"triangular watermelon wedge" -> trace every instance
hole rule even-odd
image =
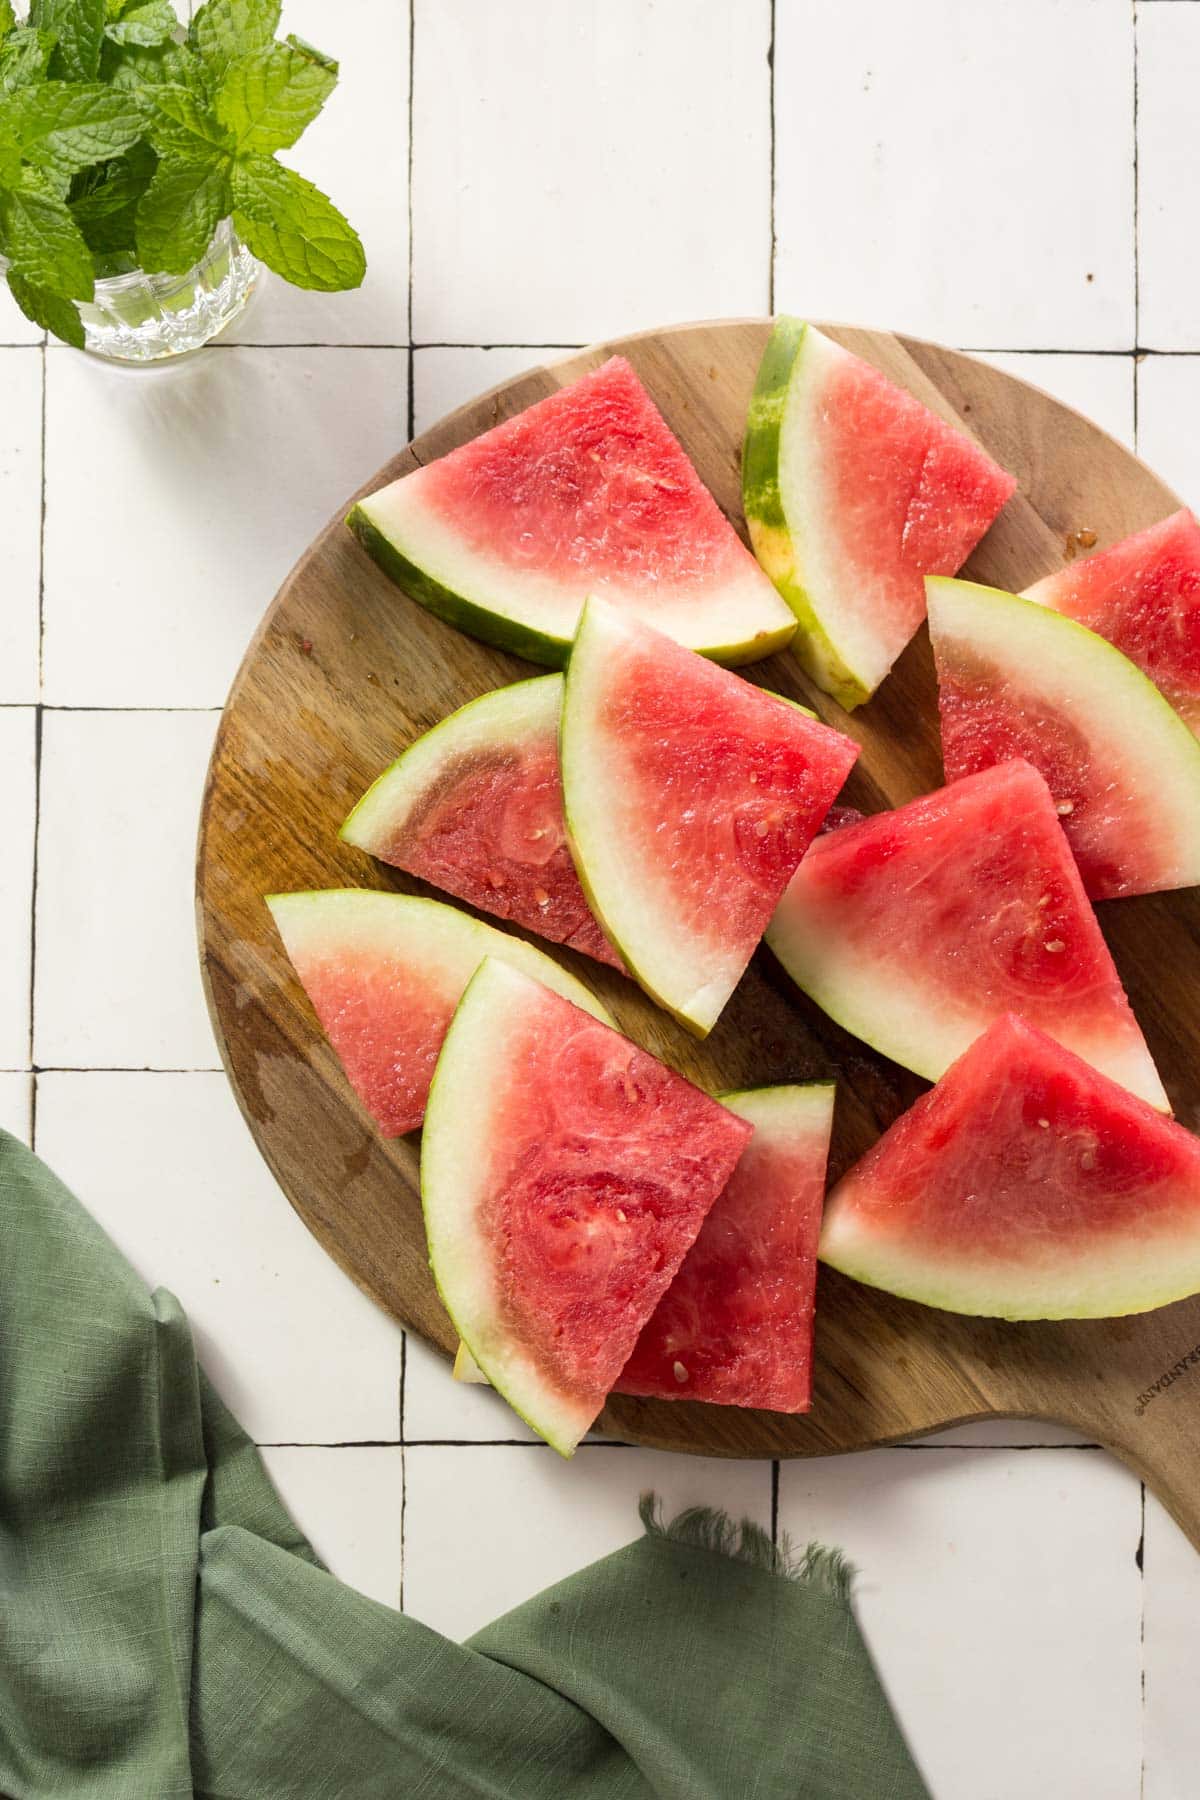
[[[719,509],[627,360],[617,357],[475,439],[358,502],[346,521],[379,565],[420,604],[464,630],[539,663],[560,667],[566,659],[585,597],[595,592],[704,654],[730,664],[758,660],[785,645],[793,635],[796,621]]]
[[[670,1286],[643,1330],[615,1388],[618,1393],[800,1412],[811,1406],[812,1344],[816,1263],[834,1099],[832,1083],[762,1088],[720,1096],[724,1104],[754,1126],[754,1135]]]
[[[542,951],[440,902],[419,897],[346,889],[271,895],[266,899],[287,954],[355,1093],[384,1136],[397,1136],[415,1129],[422,1121],[430,1082],[444,1035],[468,981],[486,957],[499,958],[559,992],[595,1017],[608,1021],[608,1012],[588,989]]]
[[[447,1033],[429,1097],[422,1147],[421,1186],[431,1264],[445,1307],[474,1361],[520,1415],[562,1454],[569,1455],[598,1412],[751,1136],[751,1126],[617,1033],[507,964],[488,960],[470,982]]]
[[[983,449],[865,361],[797,319],[780,317],[762,359],[750,408],[743,455],[743,504],[755,553],[800,622],[793,648],[812,679],[849,709],[869,699],[925,616],[924,574],[952,574],[961,566],[1014,491],[1017,483]]]
[[[931,579],[927,582],[930,633],[938,674],[943,756],[948,781],[1020,756],[1037,767],[1050,789],[1090,898],[1099,899],[1191,886],[1200,881],[1200,744],[1153,684],[1119,651],[1093,632],[1047,607],[1011,594],[959,580]]]
[[[1130,536],[1031,585],[1023,596],[1064,614],[1113,643],[1152,680],[1196,734],[1200,734],[1200,526],[1190,512],[1183,508],[1146,530]]]
[[[553,674],[505,686],[472,701],[417,739],[376,781],[343,824],[341,838],[487,912],[619,968],[622,963],[589,910],[567,845],[558,762],[558,729],[563,687],[562,675]]]
[[[794,869],[809,846],[859,752],[854,742],[725,670],[719,669],[614,608],[594,600],[587,604],[568,670],[560,734],[560,755],[568,838],[590,907],[633,975],[660,1004],[701,1037],[710,1029],[743,972]]]
[[[793,876],[765,936],[794,981],[845,1028],[910,1069],[935,1081],[1000,1014],[1017,1011],[1156,1108],[1171,1110],[1090,904],[1045,782],[1028,762],[1015,761],[995,766],[901,807],[819,838]]]
[[[1150,1108],[1029,1024],[1011,1015],[997,1021],[840,1181],[827,1203],[820,1253],[822,1261],[865,1283],[946,1311],[1013,1319],[1108,1317],[1146,1311],[1200,1291],[1200,1139]]]

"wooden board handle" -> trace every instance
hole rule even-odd
[[[1145,1376],[1145,1385],[1135,1392],[1132,1408],[1118,1435],[1113,1433],[1110,1420],[1100,1438],[1129,1466],[1135,1470],[1171,1514],[1196,1549],[1200,1551],[1200,1333],[1189,1347],[1184,1347],[1174,1361]]]

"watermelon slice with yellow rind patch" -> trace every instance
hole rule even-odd
[[[716,504],[627,360],[616,356],[570,385],[356,504],[347,522],[376,562],[414,598],[453,625],[541,664],[563,665],[586,597],[595,592],[696,650],[728,663],[756,661],[782,647],[795,632],[794,619]]]
[[[754,1135],[671,1284],[643,1330],[615,1388],[620,1393],[799,1412],[811,1406],[812,1346],[816,1264],[834,1100],[832,1083],[765,1088],[721,1095],[722,1102],[754,1127]]]
[[[577,869],[593,912],[628,968],[651,996],[700,1036],[710,1029],[744,970],[786,884],[820,826],[859,752],[854,742],[601,602],[587,603],[566,678],[559,749],[568,835]]]
[[[925,617],[924,575],[955,573],[1014,492],[1017,482],[979,446],[869,364],[799,320],[781,316],[775,325],[760,367],[749,413],[743,456],[743,504],[755,554],[800,621],[793,648],[812,679],[850,709],[873,694]]]
[[[421,1187],[431,1265],[450,1318],[480,1370],[539,1434],[566,1456],[593,1421],[751,1136],[751,1126],[611,1029],[505,963],[488,960],[471,980],[447,1033],[431,1089],[422,1144]]]
[[[1010,1014],[992,1025],[838,1183],[827,1204],[820,1249],[821,1260],[862,1282],[947,1311],[1009,1319],[1096,1318],[1143,1312],[1200,1291],[1200,1141],[1030,1025]]]
[[[563,995],[598,1019],[609,1020],[608,1012],[585,985],[540,950],[439,901],[409,896],[347,889],[272,895],[266,900],[288,956],[355,1093],[384,1136],[397,1136],[417,1128],[423,1118],[429,1086],[444,1035],[468,981],[486,957],[501,959]]]
[[[1145,675],[1105,639],[1047,607],[1002,591],[958,580],[928,580],[930,633],[937,667],[944,764],[949,781],[1017,757],[1037,767],[1050,789],[1090,898],[1097,899],[1190,886],[1200,882],[1200,743]]]
[[[1158,523],[1031,585],[1024,596],[1074,619],[1114,644],[1153,681],[1194,732],[1200,734],[1200,525],[1185,508]]]
[[[342,826],[341,838],[483,910],[619,968],[622,964],[587,907],[566,839],[557,744],[563,680],[557,673],[509,685],[470,702],[416,740],[375,782]]]
[[[1086,894],[1046,784],[1030,764],[1017,760],[985,770],[901,807],[819,838],[798,867],[767,931],[767,942],[797,984],[845,1028],[904,1066],[934,1081],[1000,1014],[1018,1012],[1158,1109],[1169,1111],[1167,1099]]]

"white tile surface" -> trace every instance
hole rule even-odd
[[[48,353],[44,679],[46,700],[59,705],[221,706],[250,634],[294,561],[343,502],[407,437],[407,354],[403,351],[356,349],[250,349],[221,347],[173,370],[131,375],[63,350]]]
[[[0,543],[0,704],[35,702],[39,696],[39,627],[42,353],[38,348],[0,349],[0,514],[4,522]],[[7,303],[7,292],[0,283],[0,294]],[[3,333],[3,318],[0,314],[0,338]]]
[[[0,283],[0,345],[36,345],[42,342],[44,335],[40,328],[27,319],[13,301],[5,284]]]
[[[0,708],[0,840],[5,848],[0,863],[0,1039],[0,1069],[25,1069],[30,1063],[30,1007],[31,905],[34,853],[36,775],[35,770],[36,716],[32,708]]]
[[[284,30],[298,34],[341,63],[337,88],[296,147],[280,157],[327,194],[349,219],[363,241],[369,267],[361,288],[334,294],[302,291],[271,277],[262,294],[229,334],[231,340],[257,343],[402,345],[408,342],[408,196],[409,10],[407,0],[286,0]]]
[[[667,1518],[688,1505],[714,1505],[769,1526],[771,1464],[696,1458],[614,1447],[583,1445],[568,1463],[543,1446],[419,1447],[406,1449],[405,1610],[458,1640],[545,1587],[640,1535],[637,1500],[647,1488],[660,1494]]]
[[[0,1074],[0,1126],[28,1144],[30,1133],[30,1110],[32,1094],[32,1076],[24,1073],[6,1072]]]
[[[1134,339],[1132,18],[1127,0],[1007,0],[997,7],[952,0],[839,0],[778,0],[776,39],[776,307],[817,317],[900,328],[965,346],[1085,349],[1128,348]]]
[[[151,1285],[169,1288],[188,1312],[202,1363],[247,1432],[258,1442],[321,1444],[399,1438],[400,1329],[365,1298],[322,1251],[284,1198],[257,1151],[222,1074],[114,1073],[45,1073],[38,1078],[37,1151],[75,1191]]]
[[[1145,1579],[1144,1655],[1145,1667],[1145,1782],[1142,1800],[1194,1800],[1200,1768],[1200,1711],[1196,1703],[1196,1627],[1200,1612],[1200,1556],[1152,1495],[1146,1495],[1144,1561]]]
[[[1142,459],[1193,508],[1200,508],[1200,435],[1195,428],[1196,407],[1200,405],[1200,357],[1160,355],[1146,355],[1137,365],[1138,405],[1137,449]]]
[[[770,243],[769,7],[718,0],[699,13],[691,0],[605,0],[605,4],[562,5],[559,0],[510,0],[505,6],[482,6],[475,0],[414,0],[413,330],[417,343],[572,343],[675,320],[764,312],[767,308]]]
[[[514,1439],[534,1443],[537,1437],[490,1386],[454,1381],[449,1363],[414,1333],[408,1333],[404,1385],[404,1434],[406,1441],[483,1442]]]
[[[217,720],[213,713],[46,712],[43,723],[34,1042],[36,1063],[52,1067],[212,1068],[219,1064],[201,988],[195,941],[193,886],[198,808]]]
[[[381,1446],[336,1449],[287,1446],[266,1449],[263,1453],[265,1465],[287,1508],[327,1567],[349,1586],[386,1605],[399,1607],[401,1594],[403,1479],[402,1453],[398,1448]]]
[[[415,350],[413,364],[414,433],[419,435],[452,411],[526,370],[567,357],[571,353],[561,348],[537,348],[526,345],[482,347],[438,345]]]
[[[1200,149],[1200,117],[1196,105],[1196,72],[1200,64],[1200,10],[1194,4],[1137,4],[1138,129],[1139,342],[1157,349],[1200,349],[1200,322],[1194,302],[1196,279],[1194,184]]]
[[[1134,441],[1134,361],[1131,355],[1050,354],[1031,352],[992,352],[981,359],[1047,392],[1089,418],[1115,438],[1132,448]]]
[[[938,1800],[1137,1800],[1140,1775],[1140,1579],[1135,1560],[1141,1525],[1138,1481],[1101,1451],[1032,1450],[897,1451],[781,1466],[779,1522],[801,1544],[811,1538],[841,1543],[861,1571],[856,1590],[859,1618],[921,1769]]]

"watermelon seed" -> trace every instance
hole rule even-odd
[[[626,1223],[627,1216],[622,1209],[618,1208],[615,1213],[615,1217],[618,1222]]]
[[[1056,805],[1056,810],[1059,816],[1067,816],[1074,812],[1074,802],[1070,800],[1061,800]]]
[[[1080,1166],[1085,1171],[1091,1171],[1095,1168],[1097,1159],[1095,1152],[1091,1150],[1087,1150],[1082,1153],[1080,1159]]]
[[[685,1366],[679,1361],[675,1361],[673,1365],[673,1371],[675,1379],[680,1385],[685,1384],[689,1378],[688,1372]]]
[[[1050,1121],[1045,1118],[1039,1118],[1037,1122],[1040,1128],[1046,1129],[1050,1129]]]
[[[539,887],[534,890],[534,897],[539,907],[544,908],[550,904],[550,895],[543,889]]]
[[[1063,952],[1066,947],[1065,942],[1059,938],[1045,941],[1044,947],[1047,952],[1055,954]]]

